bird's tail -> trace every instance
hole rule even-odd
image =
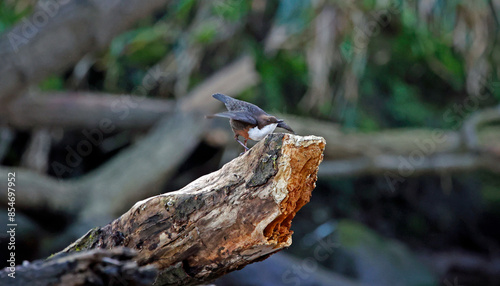
[[[216,93],[211,96],[218,100],[226,104],[232,100],[233,100],[233,98],[223,94],[219,93]]]

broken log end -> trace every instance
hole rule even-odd
[[[322,160],[326,142],[323,138],[314,136],[300,136],[289,134],[271,134],[243,155],[236,158],[217,171],[199,178],[180,190],[155,196],[136,203],[130,210],[114,221],[104,227],[92,230],[62,252],[69,252],[97,248],[109,249],[122,246],[137,250],[137,265],[154,264],[160,272],[154,285],[189,285],[211,281],[231,271],[239,269],[250,263],[261,260],[278,251],[291,245],[291,221],[299,210],[309,201],[316,182],[318,167]]]

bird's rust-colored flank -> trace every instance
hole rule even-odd
[[[251,127],[250,125],[245,124],[241,124],[241,122],[233,120],[232,122],[231,120],[231,126],[235,135],[241,136],[242,137],[246,139],[249,139],[249,135],[248,132]]]
[[[220,117],[229,118],[231,127],[235,136],[235,140],[245,148],[245,151],[249,149],[247,146],[247,140],[259,141],[269,134],[273,132],[276,127],[279,127],[287,130],[295,134],[295,132],[282,120],[270,115],[256,105],[244,101],[238,100],[222,94],[216,93],[211,96],[224,103],[228,111],[215,114],[207,117]],[[239,136],[244,137],[244,143],[239,140]]]

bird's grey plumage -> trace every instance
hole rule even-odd
[[[249,113],[256,115],[254,116],[259,116],[263,114],[265,115],[269,115],[263,110],[257,106],[253,104],[233,98],[223,94],[218,93],[211,95],[215,98],[224,103],[229,112],[239,112],[237,111],[245,112],[251,112]]]
[[[231,119],[241,121],[250,124],[256,125],[258,124],[257,120],[253,117],[249,116],[250,115],[246,112],[238,111],[234,111],[230,112],[223,112],[214,114],[213,116],[216,117],[230,118]]]
[[[264,115],[272,117],[271,116],[263,110],[257,106],[253,104],[233,98],[223,94],[217,93],[211,96],[224,103],[229,112],[218,113],[211,116],[230,118],[231,120],[236,120],[255,125],[258,124],[260,129],[260,122],[258,122],[256,118]],[[282,119],[277,119],[278,127],[285,129],[295,134],[295,133]]]

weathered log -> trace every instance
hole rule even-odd
[[[126,213],[106,226],[93,229],[54,257],[65,253],[99,248],[110,249],[123,246],[139,251],[136,260],[139,266],[154,265],[160,270],[154,285],[193,285],[210,281],[231,271],[239,269],[250,263],[264,259],[273,253],[291,245],[291,221],[299,209],[308,202],[315,185],[318,167],[323,158],[325,143],[324,138],[313,136],[302,137],[288,134],[272,134],[244,154],[225,165],[219,170],[200,178],[178,191],[155,196],[137,203]]]
[[[0,271],[0,280],[9,285],[13,286],[22,285],[63,285],[67,286],[88,285],[152,285],[157,274],[157,270],[153,265],[139,266],[133,259],[136,255],[136,251],[125,248],[115,248],[110,250],[97,249],[88,251],[62,255],[57,258],[46,260],[38,260],[15,268],[15,272],[12,272],[10,268],[6,268]]]

